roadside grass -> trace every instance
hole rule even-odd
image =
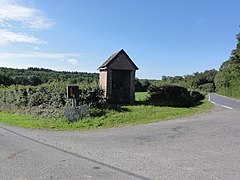
[[[8,125],[24,127],[25,128],[36,128],[49,129],[54,128],[60,125],[63,121],[59,120],[46,119],[40,118],[35,117],[31,115],[25,115],[16,113],[16,114],[11,113],[7,112],[0,112],[0,122]]]
[[[62,119],[55,120],[39,118],[29,115],[13,114],[4,112],[0,112],[0,122],[5,124],[27,128],[55,129],[60,130],[85,130],[101,128],[106,128],[117,127],[121,126],[142,124],[178,118],[190,116],[196,114],[210,111],[213,104],[209,102],[205,99],[201,104],[195,107],[187,108],[183,108],[163,107],[147,105],[123,106],[120,107],[121,111],[111,110],[106,110],[106,112],[99,117],[92,117],[86,118],[78,122],[68,123]],[[142,92],[140,97],[144,97]]]

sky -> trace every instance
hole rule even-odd
[[[232,51],[236,46],[236,36],[240,31],[240,15],[239,13],[240,1],[236,0],[221,1],[217,0],[197,0],[199,1],[188,0],[78,0],[0,0],[0,67],[24,68],[33,67],[37,67],[63,71],[96,72],[99,66],[112,54],[123,48],[139,68],[137,72],[137,77],[143,79],[161,79],[162,75],[169,76],[185,75],[212,69],[219,69],[222,63],[228,59]]]

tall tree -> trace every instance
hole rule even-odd
[[[236,49],[233,50],[229,59],[221,65],[219,72],[216,76],[215,80],[216,88],[217,86],[217,91],[221,94],[233,97],[240,98],[240,33],[236,36],[237,42],[237,44]]]

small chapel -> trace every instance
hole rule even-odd
[[[100,71],[99,80],[99,85],[104,91],[104,96],[112,103],[130,104],[134,104],[135,100],[135,74],[137,69],[138,71],[138,68],[131,59],[126,52],[123,49],[111,55],[98,69]]]

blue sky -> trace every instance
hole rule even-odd
[[[229,58],[231,51],[236,47],[236,42],[235,35],[239,33],[240,17],[239,13],[240,1],[238,0],[219,1],[215,0],[203,0],[199,1],[185,0],[123,0],[119,1],[115,0],[7,0],[0,0],[0,67],[7,67],[21,68],[34,67],[42,67],[56,70],[88,72],[97,72],[97,68],[113,53],[121,49],[125,50],[139,68],[137,75],[138,78],[160,79],[163,75],[170,76],[191,74],[198,71],[199,72],[213,68],[218,69],[223,62]]]

